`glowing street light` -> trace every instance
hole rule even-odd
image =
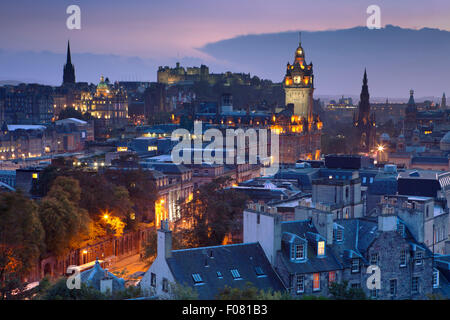
[[[384,146],[380,145],[379,145],[377,149],[379,152],[383,152],[384,150]]]

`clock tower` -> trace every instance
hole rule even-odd
[[[294,108],[294,115],[304,118],[310,123],[313,119],[313,97],[314,85],[313,66],[312,61],[310,64],[306,64],[305,59],[305,53],[300,42],[298,47],[296,50],[293,64],[288,63],[286,73],[283,84],[285,95],[285,105],[293,104]]]

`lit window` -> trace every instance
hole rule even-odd
[[[192,278],[193,278],[195,284],[198,284],[203,282],[202,277],[201,278],[200,274],[196,273],[194,274],[192,274]]]
[[[242,279],[241,278],[241,276],[238,270],[237,269],[234,269],[230,270],[230,271],[232,275],[234,280]]]
[[[320,274],[318,273],[314,273],[313,276],[313,290],[316,291],[320,290]]]
[[[325,254],[325,241],[319,241],[318,244],[318,255],[320,256],[324,256]]]
[[[336,273],[335,271],[331,271],[330,270],[328,279],[329,281],[329,286],[334,282],[336,281]]]
[[[223,278],[223,276],[221,272],[219,271],[216,272],[218,278]]]
[[[38,173],[33,173],[32,176],[33,179],[38,179]]]
[[[296,278],[296,292],[299,293],[303,293],[304,291],[304,276],[302,275],[297,275]]]

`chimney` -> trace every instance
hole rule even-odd
[[[392,231],[396,231],[397,229],[397,216],[391,214],[387,215],[388,214],[383,214],[378,216],[378,230],[383,232]]]
[[[157,259],[158,257],[166,259],[171,257],[172,255],[172,233],[169,228],[169,224],[168,220],[161,220],[161,227],[157,232]]]
[[[312,221],[317,230],[321,236],[322,236],[326,239],[326,243],[329,245],[333,244],[333,229],[334,221],[333,216],[335,215],[331,212],[325,211],[314,210],[312,216]]]

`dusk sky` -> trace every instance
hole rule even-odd
[[[446,0],[317,0],[313,1],[297,0],[279,0],[275,1],[259,0],[168,0],[162,1],[126,0],[85,0],[81,1],[49,0],[17,0],[0,2],[0,52],[39,52],[46,51],[59,54],[64,54],[67,38],[71,41],[73,54],[85,53],[107,55],[111,54],[120,56],[159,60],[163,58],[193,58],[197,61],[208,63],[217,62],[214,58],[197,49],[209,43],[248,34],[273,33],[294,30],[307,30],[312,31],[342,29],[365,25],[367,17],[366,10],[369,5],[376,4],[381,7],[381,21],[383,26],[389,24],[416,29],[426,27],[450,30],[450,1]],[[67,30],[66,25],[66,8],[73,3],[81,7],[81,30]],[[155,80],[156,71],[143,80]],[[34,73],[30,78],[38,78]]]

